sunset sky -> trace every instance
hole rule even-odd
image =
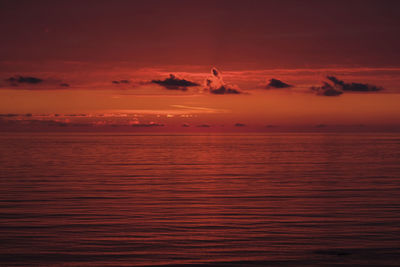
[[[0,0],[0,128],[9,130],[28,129],[42,130],[57,129],[113,129],[149,131],[213,130],[218,131],[267,131],[272,129],[346,127],[384,129],[400,129],[400,16],[400,1],[203,1],[14,1]]]

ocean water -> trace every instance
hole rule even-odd
[[[152,135],[65,133],[1,133],[0,138],[0,265],[59,266],[115,266],[193,264],[218,264],[222,266],[290,266],[334,265],[400,266],[400,135],[385,133],[362,134],[316,133],[279,133],[259,135]]]

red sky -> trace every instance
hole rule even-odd
[[[383,125],[393,127],[400,125],[400,58],[399,15],[400,1],[189,1],[0,1],[0,110],[0,127],[7,128],[31,124],[38,128],[54,127],[54,123],[89,125],[113,124],[130,125],[164,124],[163,128],[172,127],[208,125],[214,128],[241,123],[240,128],[264,129],[266,125]],[[350,86],[333,85],[333,90],[343,93],[337,96],[326,96],[324,89],[310,90],[310,86],[321,86],[327,75],[335,76]],[[185,90],[172,90],[166,85],[150,81],[167,79],[171,75],[198,84]],[[210,87],[205,86],[207,77],[217,78],[209,74],[212,67],[217,68],[224,82],[213,89],[224,87],[224,94],[212,93]],[[280,80],[294,87],[265,89],[271,78]],[[354,83],[382,86],[383,90],[355,90],[350,85]],[[40,79],[36,84],[28,77]],[[235,90],[241,94],[229,94]]]

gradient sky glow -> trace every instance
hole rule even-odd
[[[394,129],[400,129],[400,34],[399,1],[159,1],[2,1],[0,5],[0,100],[0,127],[4,129],[46,129],[75,125],[75,129],[102,125],[132,129],[144,128],[157,130],[190,128],[194,130],[215,129],[219,131],[245,129],[260,131],[273,126],[292,127],[313,127],[324,128],[330,125],[344,125]],[[338,96],[319,95],[309,87],[322,85],[328,75],[332,75],[348,83],[370,84],[385,88],[379,91],[365,92],[346,91]],[[240,94],[214,94],[207,90],[206,80],[214,77],[210,72],[214,66],[223,78],[223,90],[237,90]],[[200,85],[174,89],[151,81],[167,79],[172,73],[177,79],[189,81]],[[272,77],[294,86],[289,88],[265,89]],[[20,78],[34,77],[42,80],[36,83]]]

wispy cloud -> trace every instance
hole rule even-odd
[[[226,110],[219,109],[204,107],[197,107],[181,105],[171,105],[171,107],[173,107],[185,110],[185,112],[187,113],[186,111],[190,111],[192,113],[224,113],[228,111]]]
[[[100,113],[107,114],[113,114],[113,116],[125,116],[138,114],[149,115],[174,115],[197,114],[207,114],[222,113],[226,113],[230,110],[219,109],[204,107],[196,107],[181,105],[169,105],[170,108],[162,109],[122,109],[104,110]]]

